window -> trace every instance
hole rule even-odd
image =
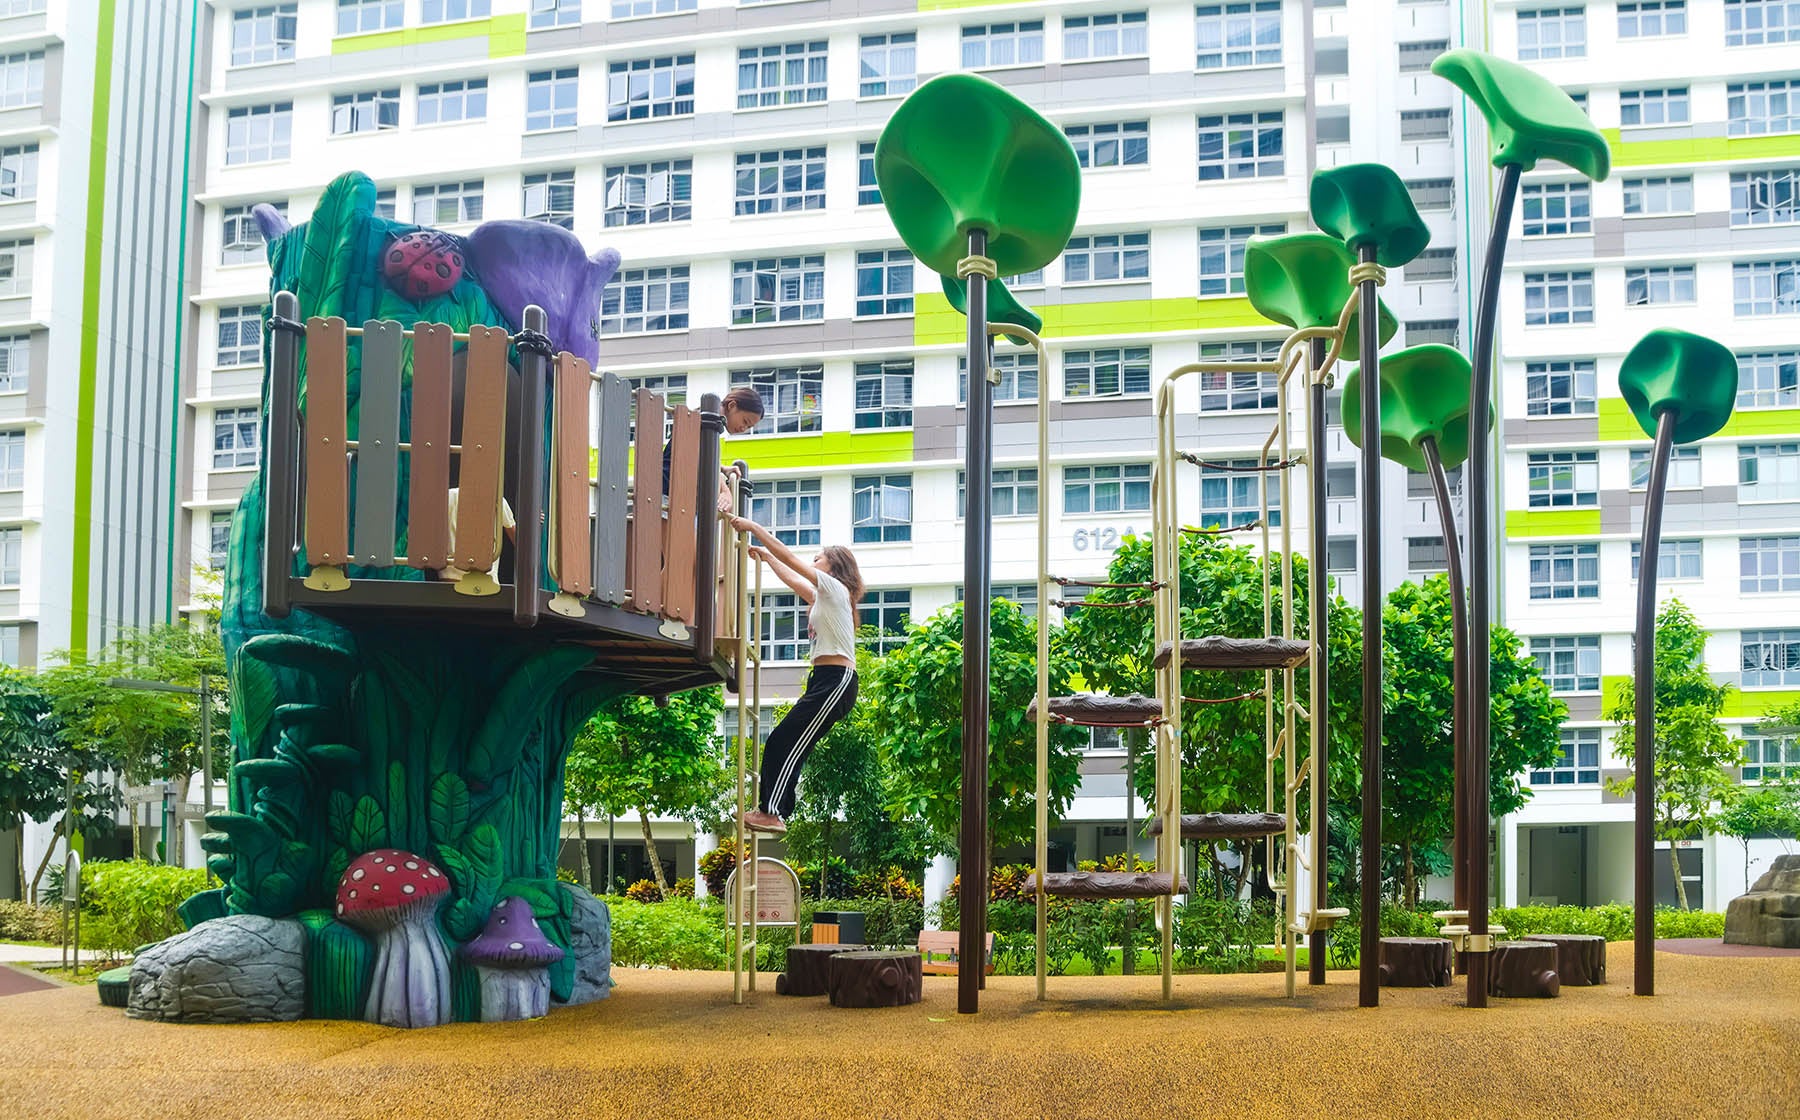
[[[1737,316],[1785,315],[1800,312],[1800,260],[1784,260],[1741,263],[1733,264],[1734,311]]]
[[[610,14],[612,19],[618,20],[632,18],[672,14],[684,11],[693,11],[696,7],[696,0],[611,0]]]
[[[529,0],[530,16],[530,29],[548,29],[560,26],[577,25],[581,23],[581,0]]]
[[[475,180],[466,182],[419,186],[413,189],[413,222],[423,225],[479,222],[483,214],[483,181]]]
[[[1620,94],[1621,123],[1623,127],[1645,127],[1689,122],[1689,93],[1686,87],[1675,88],[1636,90],[1622,90]]]
[[[0,489],[15,490],[23,488],[25,475],[25,432],[16,431],[0,431]]]
[[[1698,580],[1702,578],[1703,566],[1703,541],[1696,539],[1663,539],[1659,544],[1657,578],[1659,582],[1678,580]],[[1631,577],[1634,582],[1640,578],[1641,564],[1641,542],[1634,540],[1631,544]]]
[[[404,0],[337,0],[337,19],[336,34],[340,36],[396,29],[403,26]]]
[[[1428,344],[1442,344],[1454,348],[1458,345],[1459,331],[1459,321],[1453,319],[1447,320],[1408,321],[1404,324],[1405,330],[1405,341],[1408,346]]]
[[[1518,60],[1523,61],[1585,57],[1585,8],[1578,7],[1519,11],[1518,16]]]
[[[672,408],[687,401],[687,374],[665,374],[661,375],[641,375],[622,378],[630,391],[628,397],[629,402],[630,422],[628,427],[629,439],[636,440],[637,405],[635,391],[640,388],[647,389],[662,396],[666,407]],[[673,430],[673,416],[665,412],[663,439],[665,443],[671,438]]]
[[[266,243],[260,226],[255,219],[250,206],[227,207],[222,215],[221,264],[264,263],[266,256]],[[274,205],[275,209],[285,218],[288,204],[284,201]]]
[[[1449,49],[1448,40],[1431,40],[1429,41],[1405,42],[1398,44],[1399,72],[1404,73],[1428,72],[1434,60]]]
[[[990,371],[999,374],[1000,381],[993,388],[992,398],[997,403],[1034,401],[1038,399],[1039,371],[1035,352],[994,354],[990,359]],[[966,358],[959,356],[959,403],[966,403],[968,386]]]
[[[1330,500],[1343,500],[1354,499],[1357,491],[1357,468],[1349,465],[1326,467],[1326,497]],[[1409,496],[1411,496],[1411,478],[1409,473]]]
[[[1040,268],[1029,272],[1000,278],[1003,285],[1010,291],[1017,291],[1040,288],[1044,287],[1044,269]]]
[[[214,444],[212,470],[227,470],[257,467],[259,458],[259,415],[256,407],[222,408],[215,411],[213,419],[213,436]]]
[[[604,222],[606,227],[626,226],[690,220],[692,210],[692,160],[680,159],[610,166],[605,169],[606,183]],[[573,174],[569,172],[569,189],[572,200]]]
[[[1800,222],[1800,168],[1779,169],[1732,173],[1731,179],[1732,207],[1732,223],[1735,227]]]
[[[1201,372],[1200,377],[1200,411],[1205,412],[1265,410],[1278,407],[1278,374],[1274,372]],[[1277,361],[1281,344],[1274,339],[1259,342],[1201,343],[1200,356],[1202,362],[1232,362]]]
[[[10,393],[23,391],[28,387],[30,363],[30,336],[26,334],[0,335],[0,392]]]
[[[859,97],[893,96],[909,92],[917,86],[916,34],[912,32],[862,36],[860,40],[859,67]]]
[[[0,529],[0,586],[17,587],[21,580],[22,546],[22,527],[6,527]]]
[[[798,322],[823,319],[824,259],[822,255],[803,256],[732,262],[732,323],[736,325]]]
[[[1532,545],[1529,550],[1529,595],[1532,600],[1551,600],[1599,598],[1599,546],[1595,544]]]
[[[990,513],[992,517],[1035,516],[1038,512],[1038,472],[1036,468],[995,468],[993,472],[993,480],[990,492]],[[959,470],[957,480],[957,517],[966,517],[966,473]]]
[[[1739,378],[1738,408],[1786,408],[1800,405],[1800,350],[1773,352],[1741,353],[1737,355]]]
[[[573,169],[556,171],[528,174],[523,178],[522,193],[522,212],[523,218],[574,230],[573,195],[576,175]],[[613,213],[609,206],[606,225],[614,225]],[[609,176],[609,201],[611,197],[611,180]]]
[[[1132,279],[1149,279],[1149,232],[1137,233],[1096,235],[1070,238],[1063,255],[1063,282],[1067,284],[1111,282]]]
[[[399,124],[399,91],[398,88],[334,95],[332,103],[330,135],[350,135],[397,129]]]
[[[1414,259],[1405,266],[1405,278],[1412,282],[1432,282],[1453,280],[1456,272],[1456,252],[1454,248],[1434,248],[1421,251]]]
[[[881,205],[881,198],[874,167],[874,152],[876,146],[874,142],[860,142],[858,146],[858,187],[857,206]]]
[[[376,217],[392,221],[397,219],[397,191],[393,188],[378,189],[377,193],[374,213]]]
[[[1148,54],[1146,12],[1119,13],[1087,16],[1066,16],[1063,21],[1064,35],[1063,59],[1067,62]]]
[[[1800,500],[1800,443],[1743,444],[1739,446],[1739,501]]]
[[[1348,107],[1342,106],[1323,106],[1318,108],[1315,121],[1315,132],[1317,143],[1322,146],[1327,145],[1349,144],[1351,139],[1350,122]]]
[[[1527,238],[1592,233],[1590,186],[1586,183],[1545,183],[1525,185],[1521,193],[1522,236]]]
[[[1741,779],[1745,782],[1776,781],[1800,779],[1800,740],[1793,737],[1777,738],[1760,735],[1748,735],[1743,738],[1744,760]]]
[[[1091,350],[1070,350],[1064,354],[1064,394],[1065,398],[1110,397],[1139,394],[1146,395],[1150,393],[1150,347],[1129,347]]]
[[[1316,76],[1330,78],[1341,78],[1349,76],[1349,54],[1347,40],[1336,40],[1323,43],[1315,43],[1313,58],[1313,71]]]
[[[1699,489],[1701,485],[1701,467],[1700,448],[1696,446],[1673,447],[1669,467],[1668,488],[1673,489]],[[1651,458],[1651,450],[1646,448],[1632,449],[1629,454],[1629,485],[1632,490],[1647,489]]]
[[[856,258],[856,316],[910,315],[914,308],[913,293],[914,264],[910,251],[903,249],[859,251]]]
[[[1600,640],[1598,636],[1534,637],[1530,639],[1530,652],[1552,693],[1594,692],[1600,689]]]
[[[608,64],[608,121],[613,122],[691,115],[694,111],[694,55],[687,54]]]
[[[1454,207],[1455,199],[1454,181],[1450,179],[1408,180],[1405,185],[1417,209],[1421,211],[1434,211],[1449,210]]]
[[[602,334],[638,333],[651,331],[684,330],[689,327],[689,265],[675,265],[623,270],[602,292],[600,329]]]
[[[1357,538],[1328,538],[1326,555],[1327,571],[1340,573],[1355,572],[1357,565]]]
[[[1597,411],[1596,372],[1593,360],[1556,360],[1526,363],[1526,396],[1528,417],[1595,415]]]
[[[1754,82],[1733,83],[1728,86],[1728,134],[1734,136],[1792,132],[1800,129],[1800,99],[1794,96],[1795,82],[1790,79]]]
[[[1198,231],[1199,248],[1200,296],[1244,293],[1243,275],[1245,246],[1251,236],[1278,236],[1286,231],[1285,224],[1204,229]]]
[[[534,132],[573,128],[577,125],[578,69],[573,67],[529,73],[527,81],[527,108],[525,126],[526,132]]]
[[[1800,40],[1800,0],[1725,0],[1726,28],[1725,43],[1729,46],[1776,44]]]
[[[1592,323],[1594,318],[1593,301],[1593,275],[1591,271],[1530,273],[1525,274],[1525,325],[1562,325]]]
[[[1740,539],[1740,591],[1746,594],[1800,591],[1800,536],[1781,537],[1746,537]]]
[[[750,505],[750,519],[770,529],[781,542],[791,547],[818,546],[821,542],[821,479],[813,478],[759,481]]]
[[[738,154],[736,158],[736,178],[735,213],[739,216],[758,214],[782,213],[825,208],[825,148],[821,147]]]
[[[0,110],[41,104],[43,100],[44,62],[45,55],[43,50],[0,56]]]
[[[790,593],[765,593],[763,597],[764,607],[761,622],[761,658],[766,661],[805,661],[810,655],[811,640],[807,631],[811,606]]]
[[[1436,491],[1431,476],[1426,473],[1409,470],[1406,472],[1407,498],[1435,499]],[[1460,465],[1446,472],[1449,491],[1453,497],[1460,497],[1462,484],[1462,469]],[[1342,468],[1354,479],[1355,468],[1346,467]],[[1353,496],[1355,490],[1351,489],[1349,496]]]
[[[490,0],[421,0],[421,21],[426,24],[484,18],[491,16]]]
[[[1628,307],[1672,303],[1691,303],[1695,301],[1695,267],[1691,265],[1627,268],[1625,274],[1625,301]]]
[[[1400,113],[1401,139],[1408,142],[1416,142],[1448,139],[1450,134],[1450,110],[1446,109],[1405,110]]]
[[[297,17],[297,6],[294,2],[240,10],[232,14],[231,66],[242,66],[290,60],[294,58]]]
[[[1096,466],[1067,466],[1063,468],[1063,515],[1133,512],[1147,512],[1150,508],[1151,464],[1129,464]]]
[[[1691,213],[1694,209],[1692,177],[1687,176],[1626,179],[1623,183],[1624,212],[1626,216],[1642,216]]]
[[[1271,65],[1281,63],[1281,0],[1253,0],[1248,2],[1196,5],[1196,70]]]
[[[212,511],[209,520],[208,567],[215,572],[224,570],[228,559],[231,527],[233,514],[229,511]]]
[[[1598,475],[1597,452],[1531,452],[1527,457],[1528,483],[1528,507],[1533,508],[1597,507]]]
[[[35,143],[0,148],[0,204],[32,199],[37,196],[39,160],[39,146]]]
[[[1275,111],[1198,117],[1198,177],[1202,181],[1280,176],[1284,174],[1283,143],[1283,112]]]
[[[904,645],[911,608],[911,589],[906,589],[867,590],[858,609],[858,629],[871,628],[877,631],[873,637],[861,639],[864,646],[877,654],[883,654]]]
[[[885,543],[910,541],[912,516],[912,477],[909,473],[892,475],[860,476],[853,478],[853,543]]]
[[[419,85],[417,120],[418,125],[484,120],[487,112],[487,79],[470,79],[458,81]]]
[[[824,40],[759,47],[740,48],[738,52],[737,109],[748,109],[821,102],[827,99],[827,45]]]
[[[1546,769],[1533,769],[1529,776],[1529,783],[1534,786],[1598,785],[1600,778],[1600,728],[1573,728],[1563,727],[1560,732],[1560,745],[1558,757]]]
[[[1017,604],[1026,618],[1036,618],[1038,611],[1038,591],[1036,583],[990,583],[990,590],[994,599],[1004,599]],[[955,590],[955,601],[959,603],[964,602],[964,588],[960,583]]]
[[[1075,150],[1080,167],[1087,169],[1126,166],[1143,166],[1148,164],[1148,121],[1065,126],[1064,131]]]
[[[821,431],[822,366],[809,366],[766,368],[730,371],[730,384],[748,385],[756,389],[765,405],[765,415],[753,430],[757,434],[808,432]]]
[[[1414,573],[1429,573],[1446,571],[1448,564],[1446,544],[1442,535],[1431,537],[1409,537],[1407,541],[1408,547],[1408,571]]]
[[[292,102],[282,102],[274,104],[233,108],[228,111],[226,127],[226,165],[238,165],[288,159],[290,154],[292,123]]]
[[[248,305],[221,307],[219,311],[216,364],[220,367],[240,367],[260,364],[262,351],[262,333],[261,306],[254,304]]]
[[[913,422],[913,362],[909,359],[871,362],[860,362],[855,365],[855,429],[909,428]]]
[[[1659,37],[1685,34],[1685,0],[1620,0],[1617,6],[1619,38]]]
[[[1259,470],[1255,459],[1224,460],[1218,467],[1201,467],[1201,528],[1217,528],[1246,525],[1256,522],[1261,517],[1261,487],[1266,479],[1271,527],[1280,525],[1280,497],[1278,480]]]
[[[965,26],[961,29],[962,65],[965,69],[1035,64],[1044,62],[1043,20],[1028,21]]]
[[[1800,630],[1745,630],[1741,637],[1741,682],[1742,687],[1787,686],[1800,685]]]

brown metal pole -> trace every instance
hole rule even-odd
[[[1467,902],[1469,843],[1469,815],[1466,735],[1471,714],[1467,710],[1467,659],[1468,627],[1466,591],[1459,535],[1447,476],[1435,439],[1427,438],[1421,445],[1435,493],[1446,548],[1452,622],[1453,750],[1453,907],[1466,910]]]
[[[1319,838],[1317,852],[1328,851],[1329,732],[1327,560],[1328,544],[1326,470],[1324,451],[1326,444],[1325,385],[1311,384],[1309,451],[1319,459],[1310,465],[1311,506],[1310,513],[1311,546],[1308,573],[1309,636],[1313,644],[1317,702],[1311,715],[1312,787],[1312,826]],[[1312,986],[1325,984],[1329,933],[1317,928],[1308,937],[1308,981]],[[1327,867],[1312,868],[1314,915],[1329,907]],[[1328,349],[1326,339],[1313,339],[1310,344],[1310,369],[1317,370],[1324,362]]]
[[[1377,284],[1371,279],[1362,281],[1358,315],[1362,361],[1361,408],[1364,436],[1360,450],[1362,633],[1362,736],[1361,921],[1359,954],[1359,1006],[1372,1007],[1380,1005],[1378,964],[1380,924],[1383,702],[1382,687],[1382,593],[1380,551],[1381,547],[1379,325]],[[1374,263],[1376,247],[1367,243],[1359,249],[1361,263]]]
[[[697,519],[695,557],[695,660],[702,665],[710,665],[714,657],[718,590],[719,522],[718,499],[720,446],[724,424],[719,396],[709,393],[702,396],[700,404],[701,421],[700,468],[695,515]]]
[[[1634,657],[1634,887],[1634,995],[1654,996],[1654,812],[1655,706],[1654,663],[1657,568],[1665,492],[1677,413],[1671,410],[1659,413],[1648,482],[1642,534]]]
[[[989,667],[991,584],[987,525],[990,520],[992,456],[989,440],[992,394],[988,379],[988,350],[986,288],[983,277],[975,275],[968,279],[967,348],[968,396],[966,423],[966,490],[962,710],[962,791],[960,853],[958,1012],[977,1013],[985,970],[987,870],[986,863],[988,769]],[[985,256],[986,230],[969,231],[969,256]],[[1038,407],[1048,407],[1041,392]]]

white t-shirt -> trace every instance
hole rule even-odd
[[[845,586],[821,568],[814,568],[818,575],[817,592],[810,610],[808,631],[812,644],[812,656],[815,660],[821,656],[840,655],[854,660],[855,642],[854,610]]]
[[[504,529],[512,529],[516,527],[514,515],[505,499],[501,498],[499,502],[498,518],[494,528],[494,549],[495,561],[487,573],[498,582],[499,558],[501,547],[501,534]],[[459,488],[452,488],[448,491],[449,555],[455,557],[457,549],[457,527],[459,500]],[[457,580],[466,573],[461,569],[447,563],[441,571],[445,580]]]

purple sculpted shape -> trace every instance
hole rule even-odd
[[[588,257],[578,237],[559,227],[527,219],[484,222],[467,237],[469,262],[492,303],[517,326],[527,305],[536,304],[546,311],[552,345],[593,363],[597,363],[601,290],[618,269],[621,259],[617,250],[605,248]]]
[[[253,206],[252,213],[266,241],[274,241],[292,229],[289,221],[273,206],[267,203],[260,203]]]

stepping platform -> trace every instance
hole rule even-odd
[[[1284,814],[1270,813],[1227,814],[1223,813],[1183,814],[1180,820],[1180,834],[1183,839],[1241,839],[1262,837],[1284,833],[1287,828]],[[1147,834],[1153,836],[1162,835],[1162,819],[1158,817],[1151,820]]]
[[[1170,875],[1165,873],[1097,872],[1047,873],[1044,877],[1044,891],[1049,896],[1082,899],[1126,899],[1155,898],[1189,891],[1189,883],[1185,877],[1172,887]],[[1035,876],[1027,876],[1023,889],[1029,892],[1036,890]]]
[[[1446,938],[1383,937],[1379,944],[1379,973],[1381,986],[1404,987],[1444,987],[1450,984],[1453,973],[1452,946]]]
[[[1552,943],[1530,940],[1498,942],[1494,947],[1488,973],[1488,994],[1495,997],[1550,998],[1559,996],[1561,983],[1557,970],[1558,948]]]
[[[1217,670],[1260,670],[1293,668],[1305,663],[1311,650],[1307,641],[1271,637],[1246,639],[1213,636],[1195,639],[1185,639],[1180,644],[1181,664],[1184,669]],[[1167,668],[1173,653],[1173,643],[1164,642],[1158,645],[1153,665],[1158,669]]]
[[[1289,925],[1290,931],[1299,934],[1307,934],[1333,929],[1340,921],[1348,918],[1350,911],[1346,908],[1325,908],[1309,912],[1303,911],[1298,914],[1298,919]]]
[[[1531,936],[1528,940],[1553,944],[1557,949],[1556,971],[1563,986],[1594,986],[1606,983],[1606,958],[1607,942],[1603,936],[1586,934],[1546,934]]]
[[[828,992],[832,1006],[867,1008],[911,1005],[922,999],[922,959],[916,951],[864,951],[832,953],[827,959]]]
[[[123,1008],[127,1006],[129,999],[131,966],[124,966],[101,972],[96,979],[96,987],[100,1003],[110,1007]]]
[[[786,971],[776,978],[776,994],[794,996],[820,996],[829,994],[829,964],[832,957],[845,952],[867,951],[868,946],[859,944],[816,943],[790,946],[787,950]]]
[[[1101,693],[1080,693],[1049,698],[1049,709],[1053,718],[1085,726],[1120,727],[1141,726],[1162,718],[1162,705],[1156,698],[1136,694],[1117,696]],[[1039,718],[1035,696],[1028,707],[1028,718],[1034,722]]]

